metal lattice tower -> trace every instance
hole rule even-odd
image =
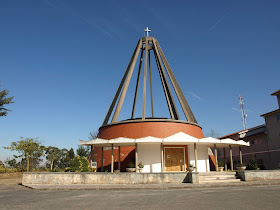
[[[144,64],[143,92],[142,115],[141,120],[145,121],[147,118],[145,114],[146,110],[146,104],[147,74],[149,74],[150,82],[149,80],[150,85],[151,105],[152,118],[155,118],[154,113],[151,72],[151,63],[150,52],[153,51],[158,70],[165,96],[171,119],[174,120],[180,120],[180,118],[174,100],[168,80],[168,77],[173,87],[184,114],[188,122],[198,124],[191,110],[187,101],[184,96],[182,91],[173,73],[161,48],[158,42],[155,38],[148,36],[149,31],[148,26],[146,30],[147,36],[139,40],[128,65],[108,111],[103,123],[103,126],[112,123],[117,123],[118,119],[129,85],[139,54],[140,54],[140,60],[138,70],[134,96],[133,105],[131,115],[131,119],[134,119],[135,115],[135,110],[139,86],[139,82],[142,69],[142,64]],[[115,110],[110,123],[109,120],[113,112]]]
[[[242,95],[239,95],[239,100],[241,112],[243,125],[244,130],[248,129],[247,128],[246,123],[247,114],[245,114],[244,103]]]

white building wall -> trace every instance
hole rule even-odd
[[[161,172],[161,146],[158,142],[158,144],[148,144],[142,143],[144,144],[139,143],[137,144],[138,150],[138,162],[142,162],[144,166],[143,171],[143,173],[150,173]]]
[[[198,163],[197,170],[198,168],[197,172],[210,172],[209,158],[208,153],[208,146],[201,145],[197,145],[197,165]],[[191,165],[195,166],[194,147],[194,145],[188,145],[188,158]]]

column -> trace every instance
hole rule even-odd
[[[136,171],[134,172],[138,173],[138,147],[136,142],[135,147],[135,165]]]
[[[114,147],[112,143],[111,150],[111,173],[115,172],[114,171],[114,156],[113,151],[114,153]]]
[[[243,164],[242,155],[241,146],[239,146],[239,149],[240,161],[241,166]]]
[[[215,167],[217,173],[218,171],[218,162],[217,153],[217,149],[216,144],[214,144],[214,148],[215,158]]]
[[[105,171],[103,170],[103,166],[104,162],[103,164],[104,160],[103,156],[104,154],[104,149],[102,146],[101,155],[101,172]]]
[[[163,152],[163,143],[161,143],[161,172],[164,172],[164,165]]]
[[[232,149],[231,145],[229,145],[230,153],[230,161],[231,167],[231,171],[233,171],[233,160],[232,153]]]
[[[118,152],[119,152],[118,157],[118,170],[121,171],[121,161],[120,163],[121,156],[121,152],[120,151],[121,147],[119,145]]]
[[[198,172],[197,158],[197,150],[196,143],[194,143],[194,149],[195,163],[195,171]]]
[[[225,171],[227,171],[227,167],[226,156],[225,148],[223,148],[224,158],[224,163]]]

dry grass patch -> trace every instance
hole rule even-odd
[[[17,172],[15,173],[0,173],[0,184],[9,185],[13,185],[20,184],[22,181],[22,174],[21,172]]]

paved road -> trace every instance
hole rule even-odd
[[[25,187],[13,185],[0,185],[0,209],[121,209],[191,209],[268,209],[280,209],[280,185],[260,186],[246,186],[232,187],[210,188],[186,189],[152,190],[76,190],[33,190]]]

